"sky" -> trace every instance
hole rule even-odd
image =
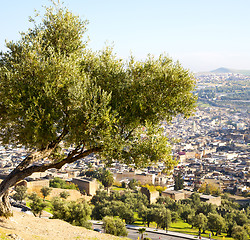
[[[89,21],[88,28],[86,35],[90,38],[89,47],[96,51],[101,49],[106,45],[113,45],[117,57],[127,59],[132,54],[137,60],[144,60],[149,53],[157,57],[161,54],[165,54],[177,61],[177,60],[186,68],[194,72],[200,72],[213,70],[220,67],[225,67],[235,69],[239,69],[250,70],[250,0],[64,0],[64,5],[75,14]],[[30,16],[34,16],[35,9],[43,13],[45,9],[41,6],[47,6],[51,5],[51,1],[47,0],[12,0],[10,1],[0,0],[0,51],[6,51],[5,44],[5,40],[9,40],[17,41],[20,37],[19,32],[25,32],[31,25],[28,20]]]

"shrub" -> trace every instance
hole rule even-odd
[[[64,199],[67,199],[70,195],[71,194],[67,191],[64,191],[60,193],[60,197]]]
[[[248,239],[248,235],[244,228],[240,226],[235,226],[234,228],[233,226],[232,233],[232,237],[237,240],[246,240]]]
[[[41,214],[43,210],[47,207],[47,203],[42,200],[43,199],[39,197],[36,193],[31,193],[33,194],[29,195],[29,199],[31,200],[30,207],[32,212],[36,217],[38,214],[40,218],[41,216]]]
[[[80,203],[74,201],[68,202],[64,201],[59,198],[54,198],[51,203],[52,203],[53,218],[56,218],[61,219],[70,223],[76,226],[82,226],[91,229],[92,224],[87,220],[90,219],[91,209],[90,205],[85,202],[86,201],[78,202]]]
[[[59,178],[60,177],[55,177],[54,179],[50,180],[50,187],[57,188],[68,189],[72,189],[79,190],[77,186],[75,184],[66,182],[66,181]]]
[[[27,187],[25,186],[16,186],[15,189],[16,193],[13,195],[13,199],[16,201],[20,201],[21,203],[27,196],[27,192],[26,194],[27,190]]]
[[[120,218],[116,218],[116,219],[112,217],[108,216],[107,216],[103,218],[103,223],[105,232],[109,234],[111,234],[117,236],[127,236],[128,233],[127,232],[125,224]]]

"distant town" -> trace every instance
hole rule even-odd
[[[227,192],[235,196],[239,196],[242,201],[249,201],[249,197],[250,193],[250,150],[249,146],[250,142],[249,125],[249,89],[250,77],[245,75],[234,73],[206,73],[202,74],[197,74],[197,88],[198,100],[196,112],[188,119],[183,119],[180,117],[173,119],[172,123],[162,122],[162,127],[166,136],[168,136],[173,145],[172,150],[172,154],[177,163],[173,171],[166,171],[166,166],[162,163],[148,167],[144,169],[137,169],[132,165],[127,165],[116,162],[108,169],[112,172],[116,182],[123,182],[127,183],[133,179],[144,185],[158,185],[164,187],[166,196],[171,193],[177,196],[171,198],[177,199],[178,194],[173,191],[174,189],[174,178],[178,173],[184,181],[183,192],[189,193],[208,185],[215,187],[220,192]],[[88,157],[66,165],[60,170],[51,169],[41,173],[34,173],[25,180],[32,181],[59,177],[77,184],[82,181],[89,183],[82,186],[85,193],[93,196],[98,188],[96,184],[91,184],[92,179],[84,178],[81,173],[82,173],[90,168],[94,169],[105,168],[104,163],[93,155],[88,156]],[[2,179],[14,169],[22,160],[26,155],[26,150],[21,147],[15,147],[9,146],[8,148],[0,147],[0,176]],[[66,155],[71,149],[64,149]]]

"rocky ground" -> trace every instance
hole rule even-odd
[[[49,239],[56,240],[73,240],[75,239],[80,240],[84,239],[89,240],[117,240],[121,238],[106,234],[88,230],[82,227],[73,226],[70,224],[61,220],[55,219],[39,218],[22,212],[14,211],[14,216],[8,219],[0,218],[0,239],[5,239],[28,240],[45,240]]]

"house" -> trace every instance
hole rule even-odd
[[[162,196],[164,197],[168,197],[176,201],[180,200],[181,199],[185,199],[185,195],[184,192],[180,191],[168,190],[166,190],[162,192]]]
[[[218,206],[222,205],[221,204],[221,197],[219,196],[217,197],[209,195],[200,195],[200,200],[203,202],[214,204]]]
[[[81,192],[85,192],[88,196],[92,196],[96,194],[96,192],[99,188],[99,184],[100,185],[96,179],[88,178],[83,178],[77,177],[72,179],[72,183],[76,184]]]
[[[153,191],[151,192],[148,188],[144,187],[141,188],[141,193],[146,195],[148,199],[150,204],[156,203],[157,199],[159,196],[159,192],[157,191]]]

